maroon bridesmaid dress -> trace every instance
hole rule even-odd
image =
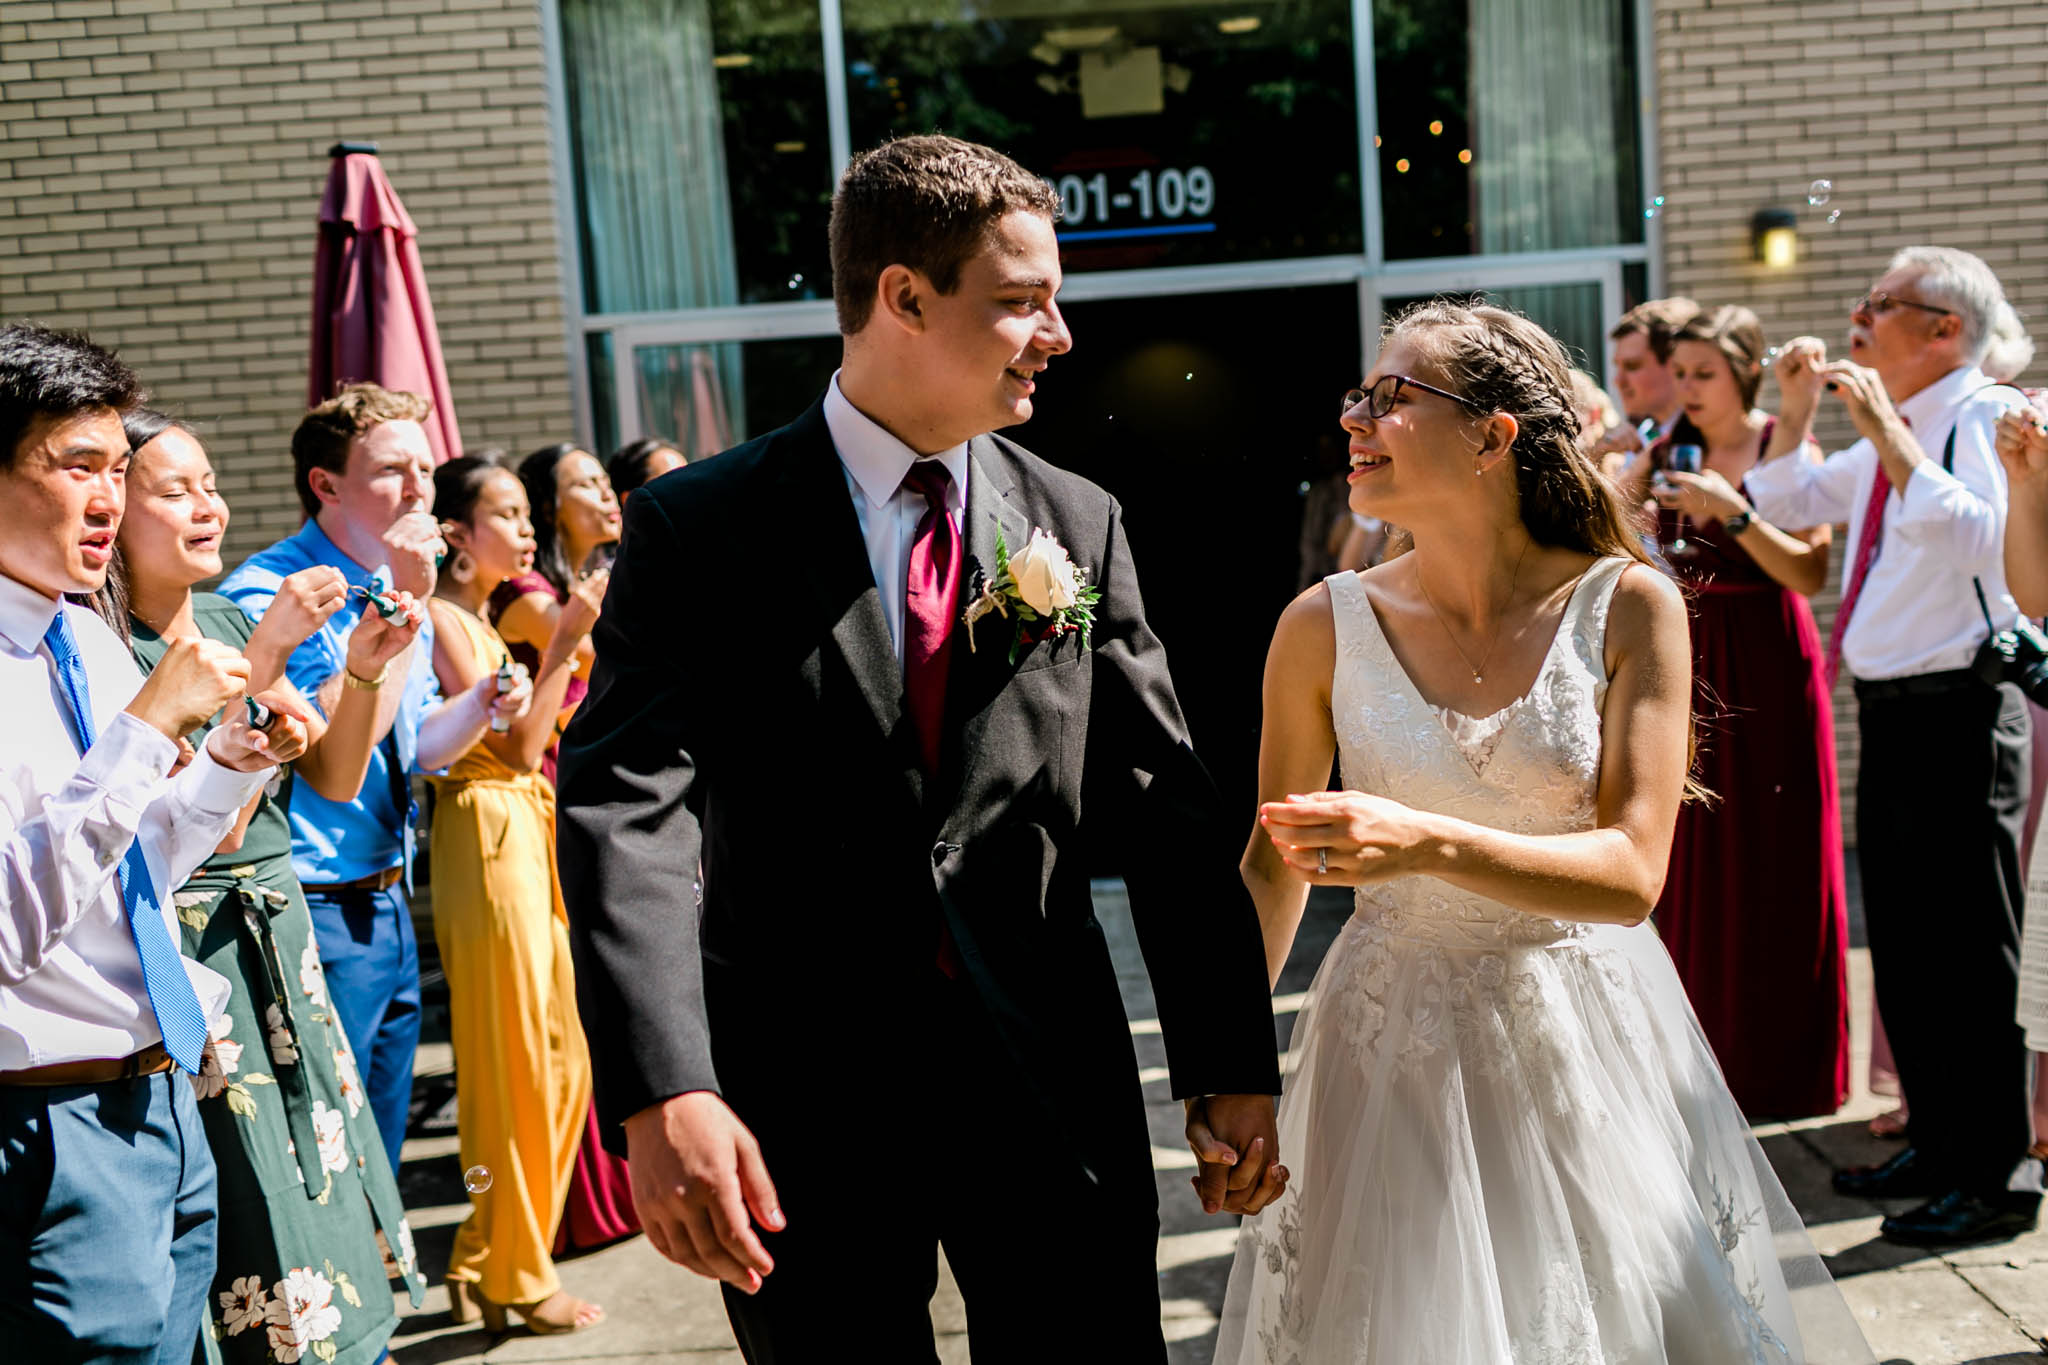
[[[552,1252],[556,1257],[603,1246],[641,1231],[632,1200],[627,1164],[602,1148],[594,1105],[586,1116],[585,1128]],[[545,593],[559,602],[567,597],[540,574],[534,571],[507,581],[493,594],[490,605],[494,621],[515,600],[528,593]],[[517,642],[509,645],[511,655],[531,672],[538,670],[538,652],[528,645]],[[581,701],[588,689],[584,678],[572,678],[563,701],[565,710]],[[543,758],[542,770],[551,784],[556,777],[557,745],[551,742]]]
[[[1673,510],[1659,512],[1659,545],[1690,598],[1700,777],[1715,799],[1685,804],[1678,818],[1668,878],[1654,918],[1738,1104],[1753,1118],[1792,1118],[1834,1113],[1849,1095],[1846,889],[1832,722],[1822,643],[1807,599],[1773,581],[1716,521],[1697,525]],[[1653,467],[1664,468],[1668,440],[1654,451]]]

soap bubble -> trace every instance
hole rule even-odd
[[[803,274],[799,273],[795,273],[790,276],[787,282],[787,288],[791,291],[799,290],[803,286],[805,278]]]
[[[1834,225],[1841,219],[1841,210],[1837,209],[1831,210],[1827,217],[1826,222],[1829,225]]]
[[[1660,194],[1651,198],[1645,205],[1643,215],[1646,220],[1658,217],[1665,203],[1665,197]]]
[[[1812,181],[1809,187],[1807,201],[1811,207],[1825,206],[1831,198],[1833,187],[1831,179],[1821,178]]]
[[[1194,377],[1191,371],[1184,375],[1184,380],[1191,382]]]
[[[475,1165],[465,1170],[463,1174],[464,1186],[469,1193],[480,1194],[489,1190],[493,1183],[493,1174],[487,1166]]]

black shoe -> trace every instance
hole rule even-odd
[[[1916,1246],[1953,1245],[2004,1240],[2035,1230],[2039,1221],[2040,1193],[2006,1192],[1985,1198],[1954,1190],[1906,1213],[1884,1219],[1880,1235],[1893,1242]]]
[[[1877,1166],[1853,1168],[1836,1172],[1832,1180],[1834,1190],[1841,1195],[1866,1198],[1926,1198],[1944,1193],[1920,1158],[1917,1148],[1909,1146],[1887,1161]]]

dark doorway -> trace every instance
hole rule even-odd
[[[1262,670],[1274,623],[1295,591],[1305,486],[1328,472],[1340,396],[1363,372],[1357,290],[1343,285],[1072,303],[1066,311],[1077,345],[1044,376],[1032,422],[1003,433],[1040,455],[1101,485],[1121,501],[1150,621],[1165,644],[1196,746],[1232,807],[1254,813]]]

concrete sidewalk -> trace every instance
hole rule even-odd
[[[1977,1250],[1936,1255],[1893,1246],[1876,1238],[1881,1216],[1905,1206],[1839,1198],[1828,1178],[1839,1167],[1882,1159],[1897,1147],[1868,1137],[1864,1123],[1887,1102],[1860,1092],[1843,1112],[1828,1119],[1758,1126],[1757,1134],[1861,1322],[1878,1359],[1886,1365],[2012,1365],[2048,1361],[2048,1232]],[[406,1145],[402,1183],[426,1271],[435,1283],[424,1309],[403,1319],[392,1349],[399,1365],[441,1365],[445,1362],[643,1362],[647,1365],[739,1365],[716,1287],[664,1262],[641,1237],[561,1264],[564,1286],[607,1307],[609,1320],[593,1330],[560,1338],[536,1338],[517,1328],[496,1340],[474,1327],[452,1327],[438,1277],[455,1226],[466,1213],[453,1134],[453,1067],[445,1043],[422,1047],[413,1138]],[[1138,1048],[1161,1196],[1160,1290],[1173,1365],[1208,1365],[1236,1234],[1233,1220],[1204,1217],[1186,1182],[1193,1163],[1181,1140],[1180,1106],[1170,1099],[1154,1009],[1120,884],[1101,883],[1097,911],[1109,934]],[[1276,1041],[1284,1044],[1300,995],[1350,908],[1349,893],[1317,893],[1276,998]],[[942,1362],[968,1362],[964,1310],[944,1265],[933,1312]],[[1868,953],[1857,948],[1850,959],[1858,1084],[1868,1052]],[[858,1323],[848,1323],[845,1361],[866,1361]]]

